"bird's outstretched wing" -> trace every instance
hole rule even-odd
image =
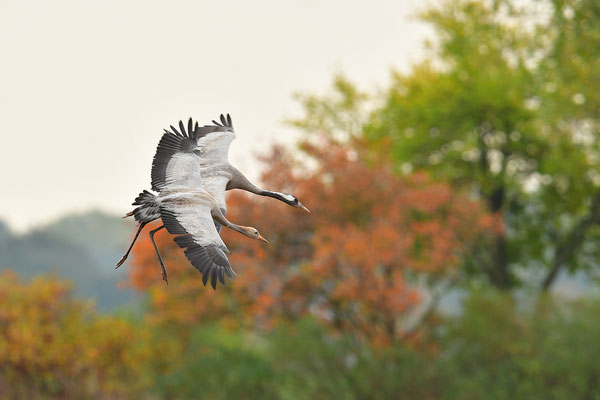
[[[171,126],[171,131],[166,130],[159,142],[153,161],[151,176],[152,189],[160,192],[166,188],[175,187],[187,187],[202,188],[202,182],[199,163],[200,159],[197,141],[199,127],[197,122],[194,127],[191,117],[188,122],[187,130],[182,121],[179,122],[179,132],[175,127]]]
[[[187,131],[183,122],[179,121],[179,130],[171,125],[171,131],[166,130],[159,143],[154,157],[151,176],[152,190],[161,191],[167,187],[180,186],[201,188],[202,184],[200,163],[205,164],[209,160],[227,161],[230,144],[235,137],[230,114],[220,116],[220,123],[213,120],[213,125],[206,125],[201,127],[190,118],[187,125]]]
[[[227,207],[225,199],[225,191],[230,179],[227,175],[229,163],[228,158],[229,147],[235,137],[231,117],[228,113],[225,117],[222,113],[220,116],[220,122],[212,121],[213,125],[207,125],[203,126],[198,129],[197,143],[200,150],[200,167],[205,190],[210,193],[217,202],[224,215]],[[215,223],[219,232],[221,227],[218,223]]]
[[[225,275],[231,277],[234,272],[230,265],[225,253],[229,251],[221,239],[215,227],[208,204],[204,206],[196,204],[188,206],[179,206],[171,208],[168,204],[161,207],[161,218],[169,233],[176,235],[174,241],[183,249],[186,256],[192,265],[202,273],[203,284],[205,285],[210,277],[211,286],[215,289],[218,281],[225,285]]]
[[[214,159],[227,162],[229,149],[231,143],[235,137],[235,133],[233,129],[231,117],[228,113],[225,117],[222,113],[220,116],[220,123],[214,120],[212,121],[213,125],[206,125],[198,128],[197,133],[197,144],[200,150],[199,153],[200,157],[204,159]]]

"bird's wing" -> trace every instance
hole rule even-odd
[[[218,173],[211,173],[210,169],[203,166],[201,166],[202,173],[202,177],[204,188],[214,199],[225,216],[227,208],[225,197],[225,190],[230,178],[221,171],[218,171]]]
[[[205,286],[210,276],[211,286],[215,289],[218,281],[225,285],[225,275],[232,277],[233,272],[225,253],[229,251],[221,239],[215,227],[209,206],[196,204],[185,206],[178,205],[174,207],[167,204],[161,207],[161,218],[169,233],[176,235],[174,241],[183,249],[186,256],[192,265],[202,273],[202,282]]]
[[[214,159],[227,162],[229,149],[231,143],[235,137],[235,133],[233,129],[231,118],[228,113],[225,117],[222,113],[220,116],[220,123],[216,121],[212,121],[213,125],[207,125],[197,128],[197,144],[200,150],[199,154],[202,159]]]
[[[213,196],[225,216],[226,211],[225,190],[229,180],[227,176],[223,174],[224,170],[224,165],[228,165],[228,153],[230,145],[235,137],[235,133],[233,129],[231,117],[228,113],[225,117],[222,113],[220,116],[220,122],[213,120],[213,125],[206,125],[198,128],[197,135],[197,143],[200,150],[202,178],[205,190]],[[222,226],[215,222],[219,234]]]
[[[200,150],[197,143],[199,128],[197,122],[194,127],[191,117],[188,123],[187,131],[182,121],[179,122],[180,133],[176,128],[171,125],[171,131],[166,130],[159,143],[153,161],[151,176],[152,189],[159,192],[166,188],[170,188],[180,186],[187,187],[202,188],[202,182],[200,170]]]

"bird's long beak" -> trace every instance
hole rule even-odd
[[[259,240],[264,241],[262,242],[270,243],[269,241],[265,239],[262,235],[259,234],[258,239]]]
[[[295,207],[300,208],[309,213],[310,213],[310,210],[303,205],[302,203],[298,202],[297,206]]]

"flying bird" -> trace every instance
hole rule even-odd
[[[201,159],[200,168],[202,176],[206,179],[206,190],[214,197],[225,215],[226,213],[225,190],[240,189],[257,195],[274,198],[288,205],[310,212],[296,197],[290,194],[262,189],[254,184],[239,170],[229,163],[228,158],[229,147],[235,136],[231,118],[228,113],[226,117],[221,114],[219,122],[212,120],[213,125],[207,125],[199,128],[200,137],[197,144],[202,148],[198,153]],[[183,129],[183,124],[180,120],[179,127]],[[172,131],[177,132],[175,128],[171,126]]]
[[[150,236],[161,266],[163,280],[168,283],[166,268],[154,240],[154,234],[164,228],[175,236],[174,241],[181,247],[191,264],[202,273],[204,285],[210,277],[212,287],[216,288],[217,280],[224,284],[226,275],[231,278],[233,272],[225,253],[230,253],[217,231],[215,223],[228,227],[254,239],[266,241],[255,228],[236,225],[227,220],[212,195],[205,190],[202,176],[200,172],[198,137],[203,133],[198,127],[193,128],[191,119],[187,131],[181,123],[181,133],[165,132],[159,143],[153,162],[152,173],[152,188],[157,191],[158,196],[144,190],[135,201],[141,205],[131,213],[141,222],[136,234],[136,238],[148,219],[158,215],[162,219],[163,225],[151,231]]]
[[[173,157],[177,152],[187,153],[191,158],[186,167],[191,178],[186,181],[187,187],[193,187],[199,179],[203,188],[216,202],[224,218],[226,211],[225,190],[238,189],[245,190],[258,195],[274,198],[294,207],[310,212],[294,195],[262,189],[253,184],[238,170],[229,163],[228,158],[229,147],[235,136],[230,115],[220,115],[220,123],[213,120],[213,125],[206,125],[199,128],[197,121],[194,127],[190,117],[186,133],[184,122],[179,121],[179,131],[171,125],[171,131],[166,130],[159,144],[159,148],[168,149]],[[161,208],[157,200],[157,196],[150,192],[144,190],[135,200],[133,204],[138,207],[124,217],[133,216],[140,223],[135,236],[128,250],[117,264],[116,269],[124,263],[140,233],[146,224],[162,217]],[[152,190],[161,193],[167,180],[167,168],[171,158],[158,156],[158,151],[154,159],[152,173]],[[216,230],[220,233],[224,221],[213,218]],[[153,237],[155,233],[162,228],[162,226],[149,233],[154,245]],[[165,275],[164,267],[156,246],[155,247]],[[189,153],[197,157],[191,157]]]

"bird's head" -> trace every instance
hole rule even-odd
[[[283,193],[277,192],[272,192],[274,196],[271,197],[275,197],[289,205],[293,207],[302,209],[305,211],[310,213],[310,211],[301,203],[300,203],[296,197],[290,194]]]
[[[258,230],[253,227],[243,226],[241,226],[241,231],[244,235],[254,239],[264,241],[264,242],[269,243],[258,231]]]

